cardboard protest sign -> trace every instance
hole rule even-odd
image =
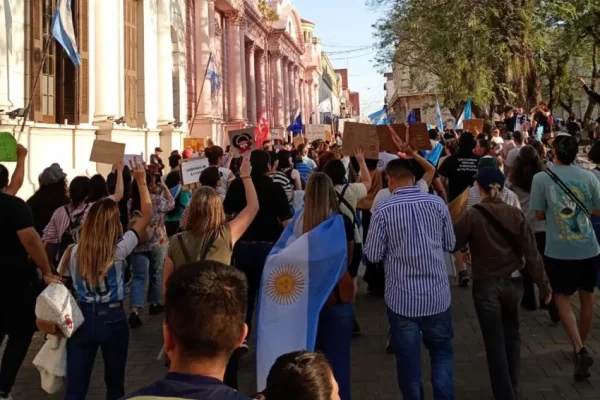
[[[17,141],[10,132],[0,132],[0,161],[9,162],[17,162]]]
[[[124,160],[125,150],[125,143],[121,143],[102,140],[95,140],[92,149],[89,161],[99,163],[106,164],[115,165]]]
[[[233,130],[228,132],[231,148],[235,156],[238,157],[243,155],[256,149],[254,134],[255,127],[248,127],[248,128],[237,130]]]
[[[331,143],[329,144],[333,143],[334,137],[332,127],[333,126],[327,125],[327,128],[325,132],[325,141]]]
[[[361,149],[364,153],[365,158],[379,160],[379,155],[380,147],[377,129],[375,125],[357,123],[347,123],[345,125],[344,139],[343,144],[342,151],[345,156],[353,156],[356,150]]]
[[[129,166],[134,164],[135,163],[139,163],[137,164],[143,163],[145,162],[143,156],[143,152],[140,154],[125,154],[123,159],[124,165]]]
[[[184,149],[189,149],[193,150],[194,153],[197,153],[205,149],[205,139],[203,138],[184,138],[184,142],[183,145]]]
[[[469,132],[475,135],[483,132],[484,119],[472,119],[470,120],[464,120],[463,123],[463,131],[468,132]]]
[[[305,136],[309,143],[319,139],[324,140],[326,139],[326,132],[331,129],[331,125],[321,124],[306,124],[305,127]]]
[[[199,183],[199,178],[201,174],[209,165],[208,159],[204,157],[199,158],[187,159],[181,160],[180,172],[181,171],[182,184],[185,186]]]
[[[469,187],[464,192],[452,201],[448,206],[451,217],[453,223],[457,222],[467,209],[469,194]]]
[[[390,128],[386,125],[377,125],[376,128],[379,141],[380,145],[380,152],[388,151],[396,153],[400,151],[398,147],[394,142],[392,138]],[[406,127],[399,124],[399,128],[402,127],[403,129],[398,130],[394,128],[398,134],[401,140],[405,141],[406,135]]]
[[[301,136],[297,136],[293,138],[293,147],[297,149],[299,145],[301,145],[305,144],[304,138]]]
[[[413,150],[432,150],[431,142],[429,136],[427,124],[423,123],[418,123],[416,124],[412,124],[408,126],[408,136],[410,145]]]

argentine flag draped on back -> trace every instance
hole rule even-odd
[[[347,267],[347,245],[343,217],[338,214],[333,214],[325,221],[308,233],[302,234],[302,219],[303,211],[299,211],[287,227],[267,258],[263,272],[258,304],[257,353],[257,387],[259,391],[265,390],[267,374],[277,358],[286,353],[305,349],[310,351],[314,350],[320,312],[330,294],[341,278]]]

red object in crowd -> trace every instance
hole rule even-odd
[[[192,158],[193,156],[193,151],[190,149],[185,149],[182,153],[182,158],[185,159]]]
[[[267,115],[266,110],[263,110],[259,119],[256,127],[254,131],[255,140],[256,144],[256,148],[261,149],[264,141],[268,139],[269,131],[269,126],[267,120]]]

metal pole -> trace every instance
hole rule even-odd
[[[208,70],[213,54],[213,52],[211,52],[205,69],[204,79],[202,81],[201,89],[197,97],[196,105],[193,117],[189,127],[188,136],[190,136],[193,128],[197,113],[198,113],[198,109],[200,101],[204,88]]]

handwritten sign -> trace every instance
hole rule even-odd
[[[298,146],[305,144],[304,138],[301,136],[297,136],[293,138],[293,144],[294,148],[298,149]]]
[[[183,145],[184,149],[189,149],[193,150],[194,154],[199,152],[205,148],[205,139],[203,138],[184,138],[184,142]]]
[[[254,134],[255,127],[248,127],[248,128],[237,130],[233,130],[228,132],[231,145],[235,156],[238,157],[252,151],[256,149]]]
[[[396,153],[400,151],[398,147],[394,142],[392,138],[391,133],[390,127],[386,125],[378,125],[376,127],[378,138],[380,145],[380,151],[387,151]],[[396,131],[396,132],[401,140],[404,141],[406,138],[406,125],[399,125],[401,126],[395,125],[391,127]]]
[[[379,155],[380,147],[377,129],[375,125],[357,123],[347,123],[345,125],[344,139],[342,151],[345,156],[350,156],[354,155],[355,151],[361,149],[364,153],[365,158],[370,159],[379,160]]]
[[[134,164],[134,162],[139,163],[137,164],[144,163],[143,152],[140,154],[125,154],[123,160],[125,166],[129,166]]]
[[[463,123],[463,131],[472,133],[472,134],[476,135],[483,132],[484,119],[472,119],[470,120],[464,120]]]
[[[183,185],[188,185],[195,184],[199,182],[199,178],[201,174],[209,165],[208,159],[204,157],[199,158],[189,159],[182,160],[180,169],[181,173],[182,181]]]
[[[125,143],[121,143],[102,140],[95,140],[92,149],[90,157],[90,161],[93,162],[112,165],[116,165],[120,161],[124,160],[125,150]]]
[[[305,135],[309,142],[312,142],[319,139],[324,140],[326,139],[326,132],[331,130],[331,126],[324,124],[315,124],[313,125],[309,124],[304,126],[306,130]]]
[[[17,162],[17,142],[10,132],[0,132],[0,161],[11,162]]]
[[[415,150],[431,150],[432,148],[431,142],[429,138],[429,132],[428,134],[427,124],[424,123],[410,124],[408,130],[409,140],[410,146]]]

